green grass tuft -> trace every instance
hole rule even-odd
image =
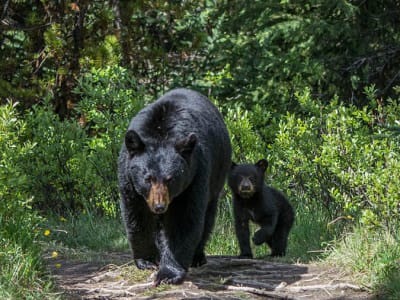
[[[356,227],[354,231],[344,236],[333,244],[330,253],[326,261],[339,267],[351,274],[358,283],[370,288],[376,293],[387,299],[400,299],[400,237],[398,233],[382,229],[373,231],[362,227]]]
[[[47,222],[47,227],[50,233],[46,247],[48,252],[57,251],[72,259],[77,258],[82,259],[83,256],[86,261],[102,260],[101,253],[112,252],[128,252],[129,248],[125,234],[124,228],[120,218],[113,218],[105,216],[98,216],[88,213],[77,215],[68,215],[60,217],[55,215],[48,217]]]

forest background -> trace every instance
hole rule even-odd
[[[286,192],[296,210],[297,220],[290,238],[287,261],[308,261],[318,259],[340,266],[373,292],[399,299],[400,295],[400,248],[399,243],[400,179],[400,2],[386,0],[322,1],[242,1],[238,0],[174,1],[87,1],[4,0],[1,7],[0,40],[0,299],[52,297],[52,283],[45,270],[43,256],[50,249],[82,248],[100,250],[127,249],[119,214],[116,161],[124,133],[131,117],[144,106],[173,87],[189,87],[204,93],[220,108],[231,135],[235,162],[251,162],[265,157],[270,162],[266,182]],[[227,234],[213,236],[207,253],[236,255],[238,250],[233,231],[229,191],[221,200],[217,228]],[[117,228],[105,240],[121,239],[122,246],[104,245],[93,240],[105,228]],[[82,235],[93,235],[92,240],[83,240]],[[259,256],[266,254],[257,248]]]

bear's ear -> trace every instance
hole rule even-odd
[[[267,160],[263,159],[259,160],[255,165],[256,167],[264,173],[266,170],[268,166],[268,164]]]
[[[182,156],[186,157],[186,156],[191,154],[197,142],[197,137],[194,133],[190,133],[185,139],[179,141],[175,144],[175,148]]]
[[[144,144],[137,133],[133,130],[128,130],[125,136],[125,144],[128,151],[131,155],[134,155],[138,153],[139,152],[143,151],[143,150],[145,146]]]
[[[231,170],[233,170],[236,166],[237,168],[237,162],[236,164],[233,160],[231,163]]]

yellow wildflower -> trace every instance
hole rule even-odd
[[[62,215],[60,218],[61,223],[62,222],[66,222],[67,221],[66,218],[65,219]]]
[[[53,258],[57,258],[58,256],[58,252],[57,251],[53,251],[51,257]]]
[[[62,264],[59,263],[55,264],[55,268],[59,269],[60,267],[61,269],[61,265]]]
[[[49,236],[51,232],[49,231],[51,230],[47,229],[44,231],[44,235],[47,236]]]

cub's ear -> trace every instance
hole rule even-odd
[[[184,157],[191,154],[194,148],[197,143],[197,137],[195,133],[190,133],[187,137],[181,140],[176,142],[175,147],[176,150]]]
[[[259,160],[255,165],[256,167],[264,173],[266,170],[268,166],[268,164],[267,160],[263,159]]]
[[[125,136],[125,144],[128,151],[131,155],[134,155],[144,150],[145,146],[144,144],[137,133],[133,130],[128,130]]]

